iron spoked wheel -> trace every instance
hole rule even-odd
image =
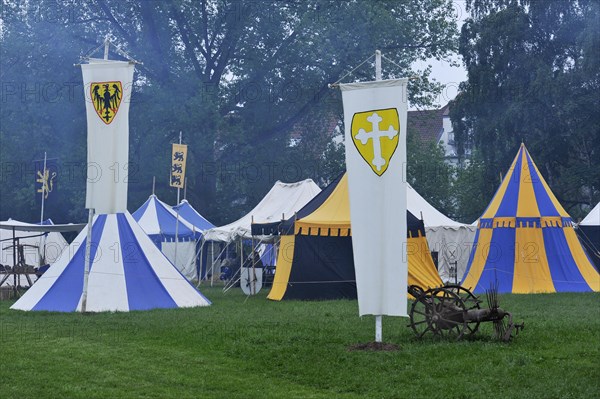
[[[415,300],[411,306],[410,315],[410,326],[416,334],[417,338],[421,338],[427,331],[432,331],[431,318],[432,314],[431,303],[431,298],[426,295],[423,291]]]
[[[454,292],[444,288],[439,288],[431,290],[431,307],[432,311],[431,316],[431,328],[434,334],[444,338],[454,338],[458,340],[468,331],[465,319],[466,308],[464,303],[460,296]]]
[[[465,306],[466,311],[474,309],[480,309],[480,305],[481,301],[468,289],[462,286],[458,285],[447,285],[445,288],[457,294],[462,300]],[[467,327],[464,334],[468,336],[475,334],[478,330],[480,323],[479,321],[472,321],[474,322],[467,323]]]

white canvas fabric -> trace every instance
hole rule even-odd
[[[411,213],[421,220],[422,217],[425,227],[434,226],[457,227],[463,226],[463,224],[453,220],[443,214],[434,207],[417,192],[411,185],[407,183],[407,206]]]
[[[196,263],[197,241],[186,241],[177,243],[174,241],[170,242],[161,242],[161,251],[176,267],[189,281],[197,277]],[[175,256],[175,252],[177,252],[177,256]],[[177,246],[177,251],[174,250]]]
[[[438,273],[444,282],[454,283],[455,281],[450,275],[450,266],[454,267],[456,261],[457,275],[457,281],[460,282],[465,272],[468,261],[474,242],[477,226],[463,225],[458,227],[437,226],[429,227],[425,227],[426,236],[430,250],[438,252]]]
[[[477,222],[473,225],[465,224],[455,221],[444,215],[434,207],[426,200],[409,184],[407,184],[407,204],[409,211],[419,218],[423,218],[426,232],[426,236],[430,250],[438,252],[438,271],[443,281],[450,281],[449,267],[457,261],[458,281],[460,281],[465,271],[477,228]]]
[[[600,224],[600,203],[598,203],[589,213],[580,223],[579,225],[588,226],[599,226]]]
[[[403,177],[406,163],[406,128],[407,112],[406,91],[407,79],[399,79],[362,83],[344,84],[340,85],[343,100],[345,133],[346,161],[348,176],[353,252],[355,267],[359,314],[407,316],[407,305],[406,288],[407,284],[406,227],[406,183]],[[394,129],[385,116],[380,122],[373,122],[388,109],[396,110],[399,124],[397,133],[398,139],[397,147],[389,159],[382,165],[379,155],[383,156],[384,140],[393,140]],[[365,116],[373,125],[353,136],[353,118],[359,114]],[[372,144],[373,157],[363,157],[353,139],[361,140],[367,136],[366,145]],[[388,168],[380,176],[375,171],[378,166]],[[388,138],[380,136],[386,131],[390,134]]]
[[[127,184],[129,140],[129,107],[131,96],[134,68],[133,64],[121,61],[93,60],[88,64],[81,65],[82,69],[88,133],[88,143],[87,160],[88,164],[86,192],[86,208],[94,208],[97,214],[103,214],[125,212],[127,207]],[[114,82],[120,82],[122,88],[121,99],[113,119],[109,122],[102,119],[93,105],[103,101],[96,99],[91,87],[96,83],[105,83],[111,87]]]
[[[251,229],[252,222],[257,223],[266,223],[275,222],[290,218],[321,191],[319,187],[310,179],[305,180],[293,183],[284,183],[278,180],[271,189],[253,210],[238,220],[229,224],[204,231],[204,237],[206,241],[216,241],[229,242],[234,240],[239,237],[248,238],[252,238]]]

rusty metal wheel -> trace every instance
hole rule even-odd
[[[429,331],[432,331],[431,318],[432,314],[431,297],[421,290],[420,294],[416,296],[411,308],[409,316],[410,316],[410,326],[413,330],[418,338],[420,338]]]
[[[482,301],[476,296],[468,289],[462,286],[458,285],[448,285],[444,287],[457,294],[462,300],[464,302],[466,311],[476,309],[480,309],[480,305]],[[475,321],[467,323],[467,328],[465,332],[465,336],[470,336],[474,334],[478,330],[480,323],[479,321]]]
[[[468,330],[465,318],[466,311],[465,304],[462,299],[457,293],[442,287],[430,290],[431,292],[432,311],[431,318],[431,328],[434,334],[444,338],[454,338],[458,341]]]

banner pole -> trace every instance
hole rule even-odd
[[[175,246],[174,263],[177,268],[177,257],[178,239],[178,235],[179,215],[179,207],[177,207],[175,237]],[[179,205],[180,201],[180,189],[178,186],[177,191],[177,205]],[[183,143],[182,142],[182,133],[180,130],[179,137],[179,144]]]
[[[380,343],[382,342],[382,315],[376,315],[375,318],[375,342]],[[375,73],[376,81],[382,80],[381,56],[381,51],[376,49],[375,56]]]
[[[105,37],[104,46],[104,54],[103,58],[104,60],[108,60],[109,51],[110,41],[108,35]]]
[[[89,274],[91,266],[91,248],[92,226],[94,213],[94,209],[90,207],[88,217],[88,225],[85,251],[84,266],[84,277],[82,297],[82,301],[81,312],[84,313],[86,312]]]
[[[48,182],[45,179],[46,170],[47,166],[47,154],[48,153],[44,152],[44,160],[42,174],[43,174],[42,181],[43,179],[42,186],[41,211],[40,224],[43,224],[44,218],[44,210],[45,200],[46,190]]]
[[[46,179],[47,159],[47,154],[45,150],[44,155],[44,160],[42,174],[42,187],[41,208],[40,225],[43,225],[44,219],[44,211],[45,203],[46,189],[50,190],[49,189],[49,183]],[[45,264],[45,249],[44,236],[40,236],[38,248],[38,252],[39,256],[38,266],[41,266]],[[49,171],[48,173],[48,179],[50,178]]]
[[[184,182],[184,200],[187,200],[187,177],[185,177]]]

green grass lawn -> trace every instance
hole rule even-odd
[[[0,398],[127,398],[144,397],[175,398],[553,398],[600,398],[600,294],[505,295],[500,298],[502,307],[514,313],[517,321],[525,321],[525,329],[510,345],[491,340],[491,326],[485,326],[475,340],[451,342],[430,338],[419,341],[414,338],[405,318],[384,318],[384,340],[401,346],[397,352],[348,351],[349,345],[372,341],[374,337],[374,317],[358,318],[357,301],[275,302],[267,301],[265,292],[247,299],[238,289],[225,294],[218,288],[202,288],[214,305],[204,308],[90,315],[10,311],[11,302],[0,302]]]

